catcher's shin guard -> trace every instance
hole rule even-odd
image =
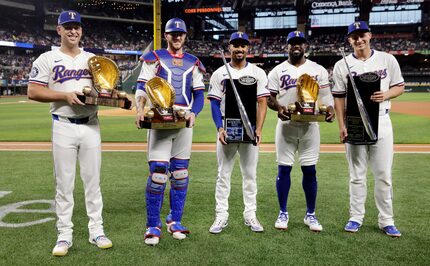
[[[176,222],[180,222],[182,218],[187,192],[189,179],[188,176],[188,168],[189,160],[172,159],[171,161],[170,170],[172,174],[170,179],[171,183],[170,197],[171,217],[172,221]]]
[[[147,227],[161,227],[160,213],[163,201],[166,184],[168,177],[167,175],[168,171],[168,162],[154,162],[149,162],[150,170],[150,175],[148,178],[146,190],[146,196],[147,218]]]

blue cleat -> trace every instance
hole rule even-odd
[[[159,243],[159,239],[161,236],[161,228],[157,227],[148,227],[144,235],[145,244],[153,246],[157,245]]]
[[[383,227],[381,230],[387,235],[393,237],[399,237],[401,236],[401,232],[393,225],[391,225],[389,226]]]
[[[362,225],[357,222],[353,221],[347,221],[349,222],[345,225],[344,229],[345,231],[354,233],[358,232],[358,231],[361,226]]]

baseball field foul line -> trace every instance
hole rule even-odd
[[[51,142],[0,142],[0,151],[51,151]],[[102,151],[107,152],[138,152],[147,151],[147,143],[102,143]],[[430,154],[430,144],[394,144],[394,153],[419,153]],[[192,152],[216,152],[216,145],[213,143],[194,143],[192,146]],[[345,153],[345,147],[341,144],[321,144],[321,153]],[[260,152],[267,153],[275,152],[275,144],[260,144]]]

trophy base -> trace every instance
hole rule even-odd
[[[104,106],[117,107],[130,110],[132,106],[132,102],[129,99],[125,98],[108,98],[94,97],[83,95],[78,95],[79,100],[84,103],[90,105],[97,105]]]
[[[170,122],[158,121],[142,121],[140,122],[140,126],[141,128],[152,129],[177,129],[184,128],[188,125],[187,124],[186,120],[180,120],[180,121],[173,122],[175,121]]]
[[[302,122],[325,122],[326,120],[326,114],[311,115],[295,114],[291,114],[291,118],[290,119],[291,121]]]

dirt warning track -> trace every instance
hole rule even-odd
[[[51,142],[0,142],[0,151],[51,151]],[[147,151],[147,143],[102,143],[102,150],[106,152],[118,151],[119,152],[138,152]],[[430,153],[430,144],[395,144],[394,149],[395,153]],[[192,152],[216,152],[216,145],[213,143],[193,143],[192,148]],[[341,144],[321,144],[321,153],[345,153],[345,147]],[[262,144],[260,147],[260,152],[275,152],[275,144]]]

